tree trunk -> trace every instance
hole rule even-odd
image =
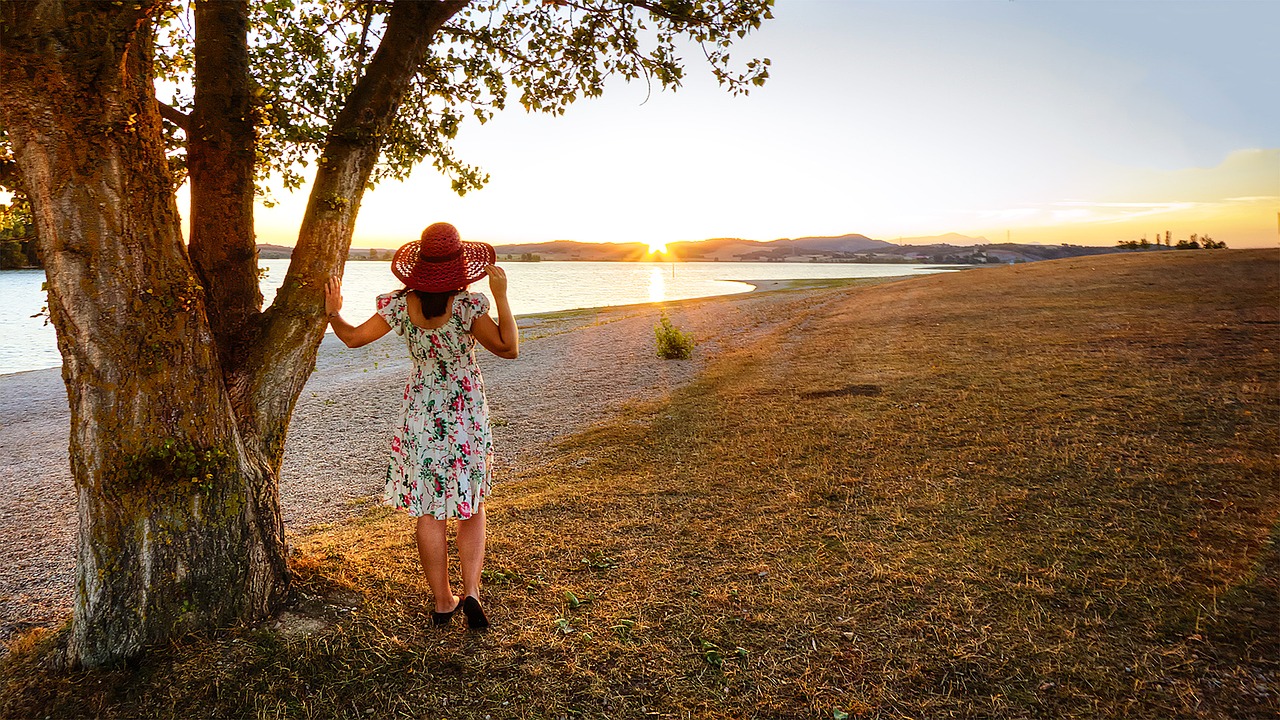
[[[261,308],[253,214],[255,194],[255,135],[252,110],[248,41],[248,0],[220,0],[193,3],[195,38],[194,108],[187,124],[187,162],[191,197],[189,255],[205,290],[208,314],[224,370],[234,373],[237,351],[252,339],[253,324]]]
[[[196,106],[191,117],[192,256],[184,246],[161,137],[160,116],[152,85],[150,15],[161,2],[108,3],[95,0],[0,0],[0,121],[10,134],[22,180],[29,191],[49,283],[50,315],[57,331],[71,410],[71,469],[78,492],[79,527],[75,612],[67,650],[73,664],[100,665],[136,656],[146,645],[187,632],[265,616],[280,606],[289,586],[277,484],[288,423],[324,332],[322,282],[343,268],[356,214],[386,131],[438,28],[467,2],[398,0],[390,11],[382,42],[332,130],[283,289],[268,312],[260,315],[252,225],[253,180],[252,125],[247,122],[248,67],[244,46],[245,0],[197,3],[197,76]]]
[[[222,375],[200,285],[185,251],[161,139],[160,119],[152,88],[150,8],[129,3],[22,1],[0,4],[0,106],[32,204],[48,278],[50,315],[56,329],[71,410],[71,468],[78,495],[78,554],[74,616],[67,649],[72,663],[97,665],[133,657],[147,644],[191,631],[264,615],[280,603],[288,581],[272,460],[242,441]]]

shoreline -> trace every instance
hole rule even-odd
[[[504,486],[517,475],[546,461],[558,440],[605,420],[630,403],[657,401],[691,380],[721,351],[752,341],[809,310],[807,300],[819,289],[797,288],[797,292],[751,292],[523,316],[521,357],[514,362],[480,355],[490,407],[496,448],[495,501],[501,501]],[[70,611],[75,568],[76,501],[67,453],[70,421],[65,387],[58,367],[0,375],[0,544],[22,550],[0,569],[0,643],[26,629],[60,624]],[[330,333],[321,342],[314,371],[300,396],[289,426],[279,485],[282,513],[290,543],[314,528],[355,517],[380,500],[386,469],[386,440],[396,416],[410,362],[399,337],[391,334],[362,348],[348,349]],[[655,356],[653,330],[661,311],[699,340],[692,360],[664,361]],[[788,281],[760,281],[765,289],[790,290]]]
[[[686,298],[614,305],[590,306],[516,315],[516,321],[520,328],[539,325],[550,319],[560,319],[574,313],[590,313],[613,309],[634,309],[657,305],[676,305],[680,303],[727,297],[756,292],[781,291],[813,287],[815,282],[822,286],[833,284],[845,284],[851,281],[873,281],[880,282],[904,279],[913,275],[867,278],[799,279],[753,280],[718,279],[718,281],[738,283],[752,286],[751,290]],[[61,365],[0,373],[0,383],[21,375],[56,371],[60,373]],[[332,338],[332,332],[327,330],[324,339]],[[0,404],[5,399],[0,395]],[[0,393],[5,389],[0,385]]]

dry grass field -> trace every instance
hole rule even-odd
[[[9,717],[806,718],[1265,718],[1280,713],[1280,254],[1274,251],[1195,251],[1107,256],[969,271],[864,287],[809,288],[809,311],[758,343],[726,353],[698,380],[663,403],[630,406],[620,417],[564,442],[556,459],[500,487],[490,508],[491,542],[485,589],[493,630],[432,629],[407,518],[379,510],[304,538],[295,549],[300,603],[277,623],[176,642],[134,668],[92,672],[43,669],[52,636],[23,637],[1,667],[0,712]]]

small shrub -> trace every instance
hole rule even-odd
[[[657,355],[664,359],[687,359],[691,357],[695,343],[692,334],[684,332],[673,326],[669,318],[663,314],[658,325],[654,328],[657,345]]]

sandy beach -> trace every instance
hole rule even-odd
[[[760,281],[754,293],[664,303],[575,311],[519,318],[522,336],[520,358],[508,362],[481,352],[499,462],[495,477],[494,502],[501,502],[503,478],[544,458],[556,440],[599,421],[628,401],[657,399],[691,379],[714,354],[789,320],[808,303],[810,291],[762,292],[789,288],[788,281]],[[0,568],[0,643],[27,628],[61,624],[70,612],[74,577],[75,499],[67,459],[69,412],[58,368],[0,376],[0,547],[5,548]],[[387,443],[410,362],[399,337],[390,335],[362,349],[347,349],[330,333],[321,344],[316,370],[300,397],[290,429],[279,489],[287,531],[296,536],[315,524],[336,522],[357,514],[381,498]],[[665,361],[655,357],[653,328],[664,309],[678,327],[693,332],[699,344],[692,361]]]

